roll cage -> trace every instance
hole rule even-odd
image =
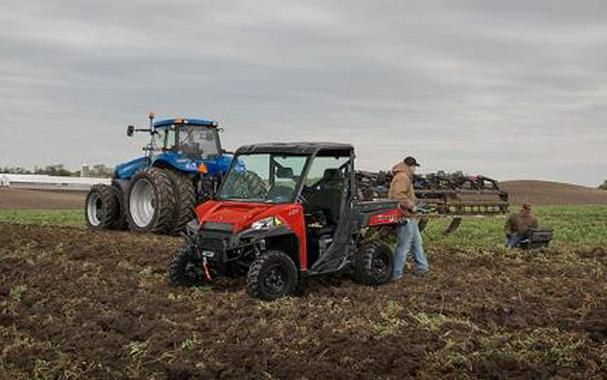
[[[243,146],[236,151],[226,178],[241,165],[238,159],[241,155],[262,154],[269,154],[273,157],[288,156],[307,156],[307,160],[295,186],[295,190],[291,198],[280,203],[298,203],[301,199],[301,195],[312,166],[316,157],[348,157],[348,161],[341,165],[338,169],[347,174],[347,188],[351,190],[355,188],[356,182],[354,163],[355,156],[353,147],[347,144],[321,143],[277,143],[275,144],[262,144]],[[287,169],[274,159],[270,159],[270,173],[274,173],[274,170]],[[227,182],[224,180],[216,194],[221,194]],[[270,185],[273,186],[276,179],[276,175],[270,175]],[[357,193],[353,191],[353,196]]]

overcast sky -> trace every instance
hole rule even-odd
[[[401,1],[169,1],[2,0],[0,10],[0,166],[28,166],[62,163],[75,170],[82,162],[114,164],[136,156],[146,141],[144,134],[129,140],[125,134],[126,124],[147,125],[147,111],[156,111],[159,117],[186,116],[216,119],[224,127],[223,144],[230,149],[251,142],[313,140],[348,142],[356,145],[359,169],[385,169],[409,153],[423,163],[422,171],[462,170],[503,179],[538,178],[598,186],[607,176],[607,1]]]

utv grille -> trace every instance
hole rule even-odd
[[[228,223],[212,222],[205,222],[202,227],[206,230],[216,231],[227,232],[232,232],[233,228],[233,225]]]
[[[208,250],[215,251],[219,252],[225,250],[224,241],[220,239],[207,238],[203,238],[200,242],[201,249],[202,248]]]

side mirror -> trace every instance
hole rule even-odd
[[[132,125],[128,125],[127,130],[127,136],[132,137],[134,133],[135,127]]]

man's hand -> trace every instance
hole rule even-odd
[[[401,208],[406,211],[414,211],[415,207],[415,204],[409,200],[403,200],[401,203]]]

